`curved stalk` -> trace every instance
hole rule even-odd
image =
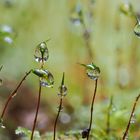
[[[0,118],[2,120],[5,114],[7,108],[10,102],[16,95],[18,90],[22,84],[23,82],[26,78],[31,72],[33,70],[30,70],[30,71],[26,73],[26,74],[22,79],[13,92],[11,93],[6,102],[3,110]]]
[[[39,109],[41,96],[41,85],[39,81],[39,92],[37,105],[36,112],[34,120],[33,129],[32,127],[32,132],[30,140],[33,140],[33,137],[36,125],[37,121],[37,120]]]
[[[62,109],[63,97],[61,97],[58,111],[55,121],[54,128],[54,136],[53,140],[57,139],[56,138],[56,127],[59,116]]]
[[[129,129],[131,124],[131,121],[134,115],[135,109],[138,101],[140,97],[140,93],[136,98],[136,99],[133,106],[132,111],[130,116],[129,121],[128,123],[124,134],[122,140],[126,140],[126,138],[128,134]]]
[[[97,87],[98,79],[96,79],[95,83],[95,87],[93,96],[92,100],[91,109],[90,122],[88,130],[87,140],[89,140],[89,137],[92,125],[93,115],[93,108],[96,95]]]

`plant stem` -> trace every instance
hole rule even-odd
[[[59,116],[60,113],[62,109],[63,98],[62,96],[60,100],[58,112],[55,120],[54,129],[54,136],[53,140],[57,139],[56,138],[56,127]]]
[[[113,103],[113,96],[111,96],[110,101],[108,108],[107,119],[107,125],[106,132],[109,136],[110,130],[110,113]]]
[[[138,101],[140,97],[140,93],[136,98],[136,99],[133,106],[132,111],[130,116],[129,121],[127,125],[127,127],[122,139],[123,140],[125,140],[128,134],[129,129],[131,124],[132,117],[134,116],[134,112]]]
[[[33,70],[28,71],[30,72],[26,72],[26,74],[22,79],[13,92],[11,93],[6,102],[3,110],[0,118],[2,120],[4,116],[4,115],[9,103],[12,99],[13,98],[16,96],[18,90],[22,84],[23,82],[26,78],[31,72]]]
[[[32,127],[32,132],[30,140],[33,140],[33,137],[36,125],[37,121],[37,120],[39,109],[41,96],[41,85],[39,81],[39,92],[37,105],[36,112],[34,120],[33,129]]]
[[[93,115],[93,108],[96,95],[97,87],[98,79],[96,79],[95,83],[95,87],[93,96],[92,100],[91,109],[90,122],[88,130],[87,140],[89,140],[89,137],[92,125]]]

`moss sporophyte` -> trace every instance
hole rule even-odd
[[[98,79],[100,74],[100,70],[99,67],[98,67],[94,64],[92,63],[87,65],[85,64],[80,64],[85,67],[87,75],[89,78],[95,81],[95,87],[92,100],[91,104],[90,115],[89,127],[87,128],[82,131],[82,138],[87,138],[87,140],[89,139],[91,129],[92,125],[93,115],[93,110],[96,94],[97,89]]]
[[[64,77],[65,79],[64,75],[65,77],[64,73],[63,73],[61,85],[60,84],[58,96],[60,97],[60,103],[59,101],[58,112],[55,120],[54,127],[54,135],[53,140],[56,140],[56,127],[59,116],[61,111],[62,111],[63,107],[63,99],[67,94],[67,88],[64,84]]]
[[[24,81],[25,81],[28,76],[32,73],[39,77],[39,90],[38,94],[39,93],[37,101],[37,105],[36,110],[34,121],[31,135],[30,140],[33,140],[34,132],[36,126],[38,113],[39,109],[41,96],[41,92],[42,86],[45,87],[53,87],[54,82],[54,78],[52,74],[46,69],[44,67],[45,62],[48,60],[49,56],[49,54],[46,42],[48,41],[49,40],[42,42],[38,45],[37,46],[35,51],[35,55],[34,56],[36,61],[41,64],[40,68],[36,69],[32,69],[27,72],[26,73],[25,75],[14,90],[12,92],[9,96],[6,102],[0,118],[0,125],[2,128],[6,128],[5,127],[3,124],[4,116],[10,102],[17,94],[17,93],[23,82]]]

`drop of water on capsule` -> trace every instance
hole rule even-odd
[[[63,85],[59,87],[59,91],[61,92],[57,93],[59,94],[57,95],[62,97],[67,95],[67,87],[64,85]]]
[[[54,81],[53,75],[47,70],[44,70],[44,72],[45,72],[43,77],[40,78],[40,82],[41,86],[48,87],[53,87]]]
[[[49,56],[49,54],[46,42],[41,42],[37,47],[35,51],[35,55],[34,55],[36,63],[37,62],[41,62],[39,63],[46,62],[48,60]]]
[[[40,69],[36,69],[32,71],[33,73],[39,77],[40,77],[40,82],[41,86],[48,87],[53,87],[54,82],[54,78],[52,74],[47,70]]]
[[[100,70],[97,68],[96,68],[89,66],[88,68],[87,66],[86,72],[89,78],[91,78],[93,80],[97,80],[98,79],[100,74]]]

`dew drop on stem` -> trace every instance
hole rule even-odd
[[[130,123],[133,124],[136,122],[136,117],[134,112],[132,115],[132,117]]]
[[[63,85],[59,87],[59,91],[60,91],[58,94],[58,96],[63,97],[67,95],[67,87],[64,85]]]

